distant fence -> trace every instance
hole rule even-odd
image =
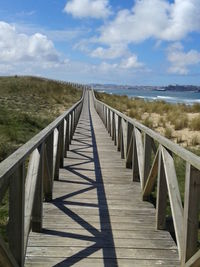
[[[23,267],[24,263],[28,238],[30,230],[40,232],[42,228],[42,212],[43,200],[50,201],[52,198],[53,184],[53,180],[58,180],[59,172],[59,168],[63,166],[64,157],[68,149],[80,115],[82,108],[85,90],[83,90],[83,94],[81,100],[79,101],[63,114],[15,152],[2,162],[0,164],[0,203],[9,189],[9,211],[8,234],[8,246],[0,237],[0,266],[6,266]]]
[[[119,151],[121,151],[121,157],[125,159],[127,168],[132,168],[133,172],[133,180],[140,181],[143,200],[147,200],[150,196],[155,187],[157,181],[156,214],[156,229],[165,229],[166,222],[167,195],[169,199],[172,215],[179,255],[181,262],[181,266],[188,266],[200,267],[200,250],[198,250],[199,209],[200,205],[200,157],[199,157],[169,140],[135,120],[125,115],[104,103],[96,99],[93,91],[94,105],[103,122]],[[186,162],[185,175],[185,184],[184,207],[182,203],[175,167],[173,155],[178,156]]]

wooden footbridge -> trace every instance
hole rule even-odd
[[[82,99],[22,147],[0,164],[0,201],[9,188],[9,210],[8,239],[7,243],[0,238],[0,267],[58,266],[104,267],[183,266],[200,266],[200,252],[198,248],[199,209],[200,191],[200,158],[194,155],[139,123],[97,100],[91,90],[84,90]],[[174,154],[186,161],[185,180],[185,191],[184,204],[181,200],[173,158]],[[166,229],[167,203],[170,203],[175,235],[174,240]],[[155,206],[149,200],[153,191],[156,199]]]

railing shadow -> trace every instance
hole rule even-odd
[[[76,176],[78,181],[61,180],[60,182],[67,183],[76,183],[82,185],[88,186],[88,187],[74,191],[53,200],[52,203],[61,211],[75,222],[79,224],[81,228],[87,231],[90,235],[83,235],[64,231],[45,229],[42,231],[45,234],[93,242],[95,243],[86,247],[85,247],[80,251],[53,266],[55,267],[62,266],[72,266],[76,263],[81,261],[83,258],[87,258],[97,251],[102,250],[103,256],[103,262],[105,267],[118,266],[112,231],[108,205],[101,171],[97,145],[91,115],[90,113],[89,100],[87,104],[88,110],[85,111],[87,120],[80,121],[76,131],[81,139],[80,143],[80,147],[71,150],[74,160],[76,155],[81,156],[83,161],[76,164],[67,165],[65,168],[71,173]],[[100,228],[98,229],[95,227],[75,211],[68,207],[85,207],[98,209],[99,217],[99,222]],[[83,193],[89,192],[95,190],[97,198],[97,204],[92,203],[88,203],[88,199],[82,202],[67,200],[74,196],[80,196],[80,200]],[[84,144],[86,149],[90,148],[92,152],[90,156],[82,151],[82,145]],[[93,168],[84,168],[84,164],[88,164],[89,162],[94,164]],[[91,129],[91,134],[85,135],[85,131],[89,132],[85,125]],[[89,175],[85,175],[80,171],[89,171]],[[91,138],[89,142],[87,142],[88,138]],[[75,139],[77,142],[77,135]],[[80,177],[82,181],[80,181]]]

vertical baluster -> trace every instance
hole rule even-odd
[[[148,177],[151,167],[151,159],[152,147],[151,145],[152,141],[149,135],[145,134],[144,135],[144,188],[146,184],[146,181]]]
[[[67,152],[69,149],[70,138],[69,123],[69,115],[67,115],[66,120],[66,127],[65,142],[65,157],[67,157]]]
[[[137,154],[136,141],[134,127],[133,129],[133,148],[132,163],[133,179],[133,181],[137,181],[136,182],[140,181],[139,175],[139,171],[138,160]]]
[[[40,156],[40,160],[39,165],[37,178],[36,185],[34,200],[33,204],[32,215],[32,231],[35,232],[41,232],[42,228],[43,209],[43,185],[44,167],[44,144],[42,144],[39,149]]]
[[[122,135],[121,130],[122,130],[121,127],[121,118],[122,117],[118,116],[118,131],[117,146],[117,150],[120,151],[121,149],[121,133]]]
[[[156,216],[156,226],[158,230],[162,230],[165,229],[166,225],[166,216],[167,198],[167,187],[165,174],[162,156],[161,149],[159,151],[158,174],[157,191]]]
[[[131,168],[132,164],[133,147],[133,126],[132,124],[128,122],[127,127],[127,143],[126,158],[126,168]]]
[[[182,266],[184,266],[185,262],[190,259],[197,250],[198,233],[199,223],[199,219],[200,197],[200,171],[196,169],[188,163],[186,165],[185,190],[184,205],[184,235],[185,233],[184,240],[185,238],[184,243],[182,257]]]
[[[44,196],[46,201],[50,201],[52,200],[53,182],[53,135],[54,137],[53,132],[47,137],[46,142],[46,146],[44,150],[44,180],[43,184],[44,188]]]
[[[19,265],[20,267],[24,266],[24,222],[25,200],[25,165],[23,162],[12,175],[10,178],[9,197],[9,216],[8,233],[9,247],[16,261]]]

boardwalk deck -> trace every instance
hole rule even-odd
[[[64,168],[60,169],[59,181],[54,181],[53,202],[44,203],[44,221],[42,233],[30,233],[26,256],[25,267],[36,266],[53,266],[108,267],[121,266],[126,267],[141,266],[180,266],[176,245],[168,232],[155,230],[155,210],[152,204],[142,201],[140,184],[132,181],[132,170],[125,168],[125,164],[116,149],[102,122],[94,109],[91,97],[86,97],[80,119],[67,156],[64,161]]]

